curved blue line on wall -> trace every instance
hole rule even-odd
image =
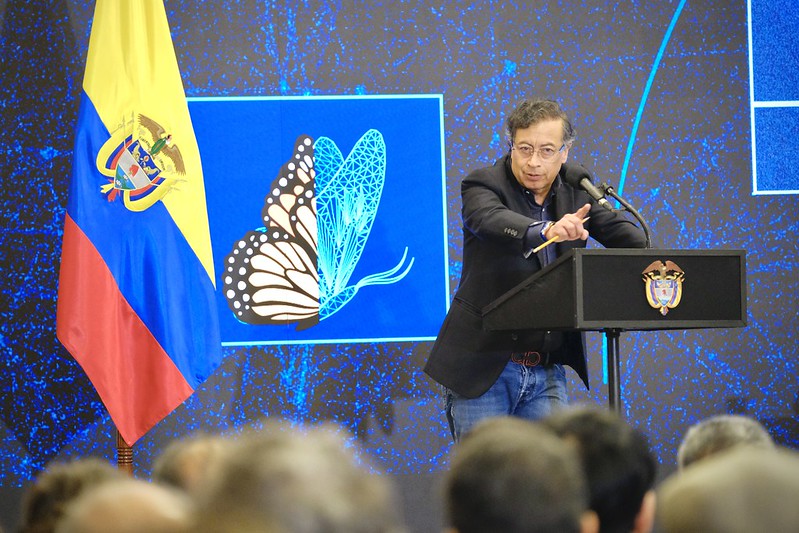
[[[680,15],[687,0],[681,0],[677,7],[661,43],[651,70],[641,98],[634,122],[623,163],[621,174],[618,187],[618,193],[622,196],[628,168],[636,138],[638,129],[648,97],[649,93],[658,69],[666,47],[669,41]],[[607,337],[603,342],[603,383],[608,384],[607,351]]]
[[[627,171],[635,142],[639,125],[641,120],[648,96],[666,47],[669,41],[680,15],[687,0],[681,0],[673,16],[661,43],[646,84],[636,115],[627,148],[624,160],[618,187],[618,193],[622,195],[626,177]]]

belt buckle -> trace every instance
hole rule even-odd
[[[511,360],[516,363],[521,364],[528,367],[534,367],[539,365],[542,361],[542,354],[536,351],[529,351],[522,353],[512,353]]]

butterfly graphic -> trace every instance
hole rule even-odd
[[[296,140],[293,155],[281,168],[266,197],[261,214],[265,226],[248,232],[234,244],[224,263],[223,290],[229,307],[239,321],[255,325],[296,323],[298,329],[308,328],[331,316],[344,307],[364,286],[396,283],[405,277],[413,266],[414,258],[409,259],[407,246],[397,265],[389,270],[369,275],[350,285],[350,279],[361,257],[376,216],[385,181],[386,147],[380,131],[370,129],[360,138],[346,159],[333,141],[321,136],[315,143],[311,137],[302,135]]]

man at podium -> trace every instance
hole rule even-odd
[[[445,388],[446,412],[453,438],[457,441],[479,421],[487,417],[511,415],[529,419],[538,419],[567,404],[567,382],[563,365],[570,365],[588,387],[583,337],[581,333],[539,330],[489,331],[482,326],[482,308],[570,249],[585,246],[589,235],[604,247],[645,248],[645,233],[631,222],[611,209],[609,204],[601,205],[583,189],[591,187],[589,173],[581,166],[567,163],[569,150],[576,137],[569,118],[556,102],[547,100],[523,100],[511,113],[506,122],[509,151],[491,166],[472,171],[462,182],[463,256],[462,276],[451,306],[424,368],[425,372]]]

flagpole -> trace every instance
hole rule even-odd
[[[133,476],[133,448],[125,442],[118,429],[116,430],[117,452],[117,465],[118,469],[132,476]]]

